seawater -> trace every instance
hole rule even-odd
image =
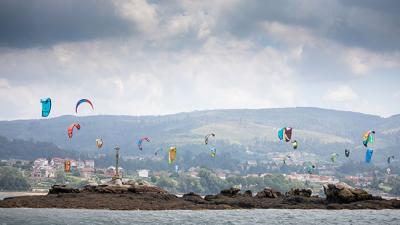
[[[0,209],[0,225],[7,225],[38,224],[58,224],[62,225],[79,224],[92,224],[96,225],[111,224],[171,224],[178,225],[182,224],[193,225],[208,224],[212,225],[217,224],[258,224],[281,225],[285,224],[308,225],[344,224],[359,225],[372,224],[383,225],[387,224],[394,225],[400,225],[400,211],[394,210],[298,210],[276,209],[236,210],[210,210],[192,211],[186,210],[148,211],[125,211],[66,209],[38,209],[14,208],[12,209]]]

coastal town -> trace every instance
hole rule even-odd
[[[292,160],[283,165],[280,157],[276,157],[269,160],[248,160],[238,165],[237,170],[217,169],[209,169],[201,167],[191,167],[183,169],[176,165],[169,170],[152,170],[145,168],[141,168],[134,170],[127,170],[120,166],[118,168],[118,173],[122,181],[135,180],[151,184],[155,184],[175,193],[180,194],[185,191],[193,190],[205,194],[213,190],[212,188],[203,186],[215,184],[205,184],[204,180],[214,178],[216,183],[221,183],[220,187],[224,187],[224,184],[236,185],[238,188],[258,190],[270,179],[280,178],[279,182],[274,181],[275,188],[290,187],[305,187],[313,190],[313,193],[323,195],[322,185],[343,182],[356,188],[362,188],[385,195],[390,195],[391,191],[390,182],[398,178],[396,174],[384,174],[383,179],[377,180],[377,176],[370,172],[354,174],[345,174],[337,175],[337,169],[339,165],[333,165],[328,163],[319,165],[315,173],[307,173],[305,170],[301,171],[293,171],[292,167],[301,167],[304,162]],[[32,161],[15,159],[1,160],[0,165],[16,168],[29,183],[30,185],[29,191],[36,192],[47,192],[50,187],[55,184],[65,184],[74,187],[82,187],[86,185],[92,185],[105,184],[111,180],[116,174],[116,169],[115,164],[111,164],[105,167],[96,165],[95,159],[78,159],[54,157],[52,158],[38,158]],[[126,157],[131,161],[136,161],[144,160],[142,157]],[[182,188],[181,186],[188,186],[180,183],[183,182],[190,183],[189,187]],[[162,159],[152,157],[152,159],[160,161]],[[66,162],[68,162],[70,168],[66,169]]]

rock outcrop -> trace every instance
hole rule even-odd
[[[179,197],[169,193],[161,188],[143,183],[128,182],[117,185],[113,184],[103,185],[89,185],[81,189],[76,189],[63,185],[55,185],[49,190],[49,194],[45,196],[27,196],[7,198],[0,201],[0,208],[13,208],[17,207],[34,208],[75,208],[98,209],[129,210],[166,210],[187,209],[191,210],[208,209],[248,209],[259,208],[266,209],[270,208],[281,209],[400,209],[400,200],[383,200],[379,197],[375,197],[360,189],[353,189],[341,184],[330,184],[325,186],[326,199],[311,195],[311,190],[303,189],[292,189],[284,195],[268,187],[257,193],[254,197],[252,192],[248,190],[243,193],[237,188],[226,189],[215,195],[207,195],[204,199],[198,194],[191,192]]]
[[[326,201],[332,203],[349,203],[361,201],[372,200],[380,200],[380,198],[379,197],[375,197],[370,194],[364,190],[360,189],[354,189],[349,187],[344,184],[340,183],[336,183],[338,184],[328,184],[323,186],[326,197]]]
[[[78,189],[72,188],[66,185],[53,185],[49,190],[49,194],[54,194],[71,193],[78,193],[81,191]]]
[[[263,190],[257,193],[255,197],[260,198],[277,198],[282,196],[283,195],[279,192],[267,187]]]
[[[308,189],[292,189],[284,195],[289,196],[298,196],[307,197],[311,197],[312,193],[312,190]]]
[[[243,194],[244,197],[252,197],[253,195],[251,190],[246,190]]]
[[[186,201],[188,201],[198,204],[205,204],[208,202],[199,195],[192,192],[185,194],[181,197]]]
[[[135,193],[150,193],[167,194],[169,193],[165,190],[159,187],[150,185],[139,185],[136,183],[130,185],[126,184],[120,185],[88,185],[86,186],[82,189],[74,189],[63,186],[57,185],[55,185],[50,189],[49,194],[70,193],[107,193],[112,194]]]
[[[161,188],[156,186],[142,185],[131,185],[128,189],[130,192],[135,193],[154,193],[163,194],[167,194],[169,193],[165,190]]]
[[[230,187],[232,188],[221,190],[220,193],[221,195],[226,196],[231,196],[229,197],[237,196],[240,191],[240,189],[238,188]]]

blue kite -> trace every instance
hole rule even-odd
[[[365,159],[366,163],[370,163],[372,158],[373,152],[373,150],[371,149],[367,149]]]
[[[40,101],[42,105],[42,117],[48,117],[50,113],[51,109],[51,99],[49,98],[44,98],[40,100]]]

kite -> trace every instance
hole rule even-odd
[[[40,101],[42,105],[42,117],[48,117],[50,113],[52,104],[50,98],[43,98],[45,99],[41,99]]]
[[[157,148],[155,152],[154,153],[154,154],[156,157],[161,150],[162,152],[162,148]]]
[[[396,159],[395,158],[395,156],[389,156],[387,159],[387,163],[390,164],[392,160]]]
[[[315,170],[316,166],[310,162],[306,163],[306,170],[308,174],[313,174]]]
[[[283,162],[286,166],[286,160],[291,158],[291,156],[289,155],[285,156],[284,155]]]
[[[103,144],[103,143],[102,139],[96,139],[96,145],[98,149],[102,148]]]
[[[370,163],[372,158],[373,152],[373,150],[372,149],[368,149],[367,148],[366,153],[365,159],[366,163]]]
[[[144,137],[140,138],[137,142],[137,143],[139,150],[143,151],[141,150],[143,150],[142,142],[145,141],[150,142],[150,138],[148,137]]]
[[[349,157],[350,153],[350,150],[346,149],[345,150],[345,156],[348,157]]]
[[[172,146],[174,147],[170,147],[169,153],[168,156],[168,163],[171,164],[174,162],[175,162],[176,158],[176,147]]]
[[[78,130],[80,130],[80,124],[76,123],[71,124],[68,128],[68,137],[71,138],[72,138],[73,134],[73,129],[76,128]]]
[[[64,163],[64,171],[66,172],[70,172],[71,168],[71,161],[70,160],[66,160]]]
[[[207,145],[209,141],[210,136],[215,137],[215,134],[214,133],[210,133],[211,134],[207,134],[205,137],[205,138],[204,142],[205,140],[205,145]]]
[[[281,141],[284,140],[287,142],[289,142],[291,140],[292,132],[292,128],[290,127],[285,127],[281,129],[278,132],[278,137]]]
[[[210,147],[210,151],[211,157],[216,157],[216,155],[217,149],[214,147]]]
[[[297,140],[293,140],[295,141],[292,141],[292,145],[294,150],[296,150],[298,148],[298,144]]]
[[[375,140],[375,131],[371,130],[373,131],[368,131],[363,134],[363,145],[366,147],[368,147],[369,142],[371,144],[373,144]]]
[[[91,107],[93,109],[94,111],[94,109],[93,105],[91,101],[87,99],[82,99],[78,101],[76,105],[76,113],[78,113],[78,108],[80,104],[84,103],[88,103]]]
[[[340,155],[337,153],[333,153],[333,155],[332,153],[330,158],[333,164],[334,163],[335,163],[337,159],[337,157]]]

